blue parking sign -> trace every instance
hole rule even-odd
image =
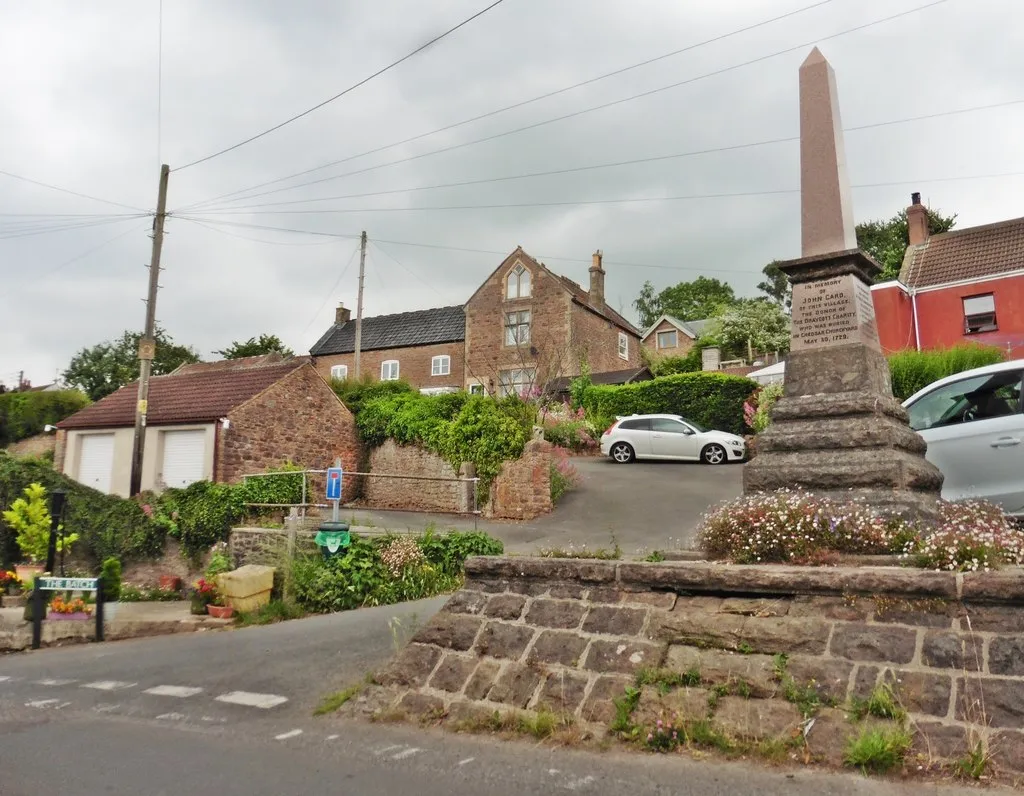
[[[327,471],[326,494],[326,499],[338,501],[342,499],[342,485],[343,473],[342,468],[331,467]]]

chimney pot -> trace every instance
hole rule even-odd
[[[605,302],[605,288],[604,284],[605,272],[603,268],[603,255],[601,250],[598,250],[593,253],[592,264],[589,270],[590,276],[590,282],[589,297],[592,304],[598,307],[604,306]]]
[[[927,209],[920,201],[920,192],[912,192],[912,203],[907,210],[907,216],[909,239],[909,243],[914,246],[921,245],[927,242],[929,238],[928,214]]]
[[[336,310],[335,321],[336,325],[341,325],[348,322],[351,318],[351,311],[343,305],[340,301]]]

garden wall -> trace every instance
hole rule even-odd
[[[528,520],[552,511],[551,482],[552,445],[542,439],[534,439],[527,443],[522,456],[518,460],[506,461],[491,487],[487,516],[507,519]]]
[[[634,686],[632,719],[644,738],[658,719],[707,722],[727,737],[758,740],[783,739],[790,745],[803,735],[810,758],[840,764],[846,742],[866,727],[893,723],[851,709],[885,682],[906,711],[916,753],[933,761],[956,758],[977,738],[984,738],[999,771],[1024,773],[1024,570],[962,574],[883,567],[814,568],[722,565],[703,562],[644,563],[524,558],[476,558],[468,560],[466,584],[378,677],[379,686],[361,699],[361,705],[460,722],[512,709],[567,713],[583,724],[607,724],[617,713],[613,702]],[[637,674],[661,668],[675,674],[673,678],[650,679]]]

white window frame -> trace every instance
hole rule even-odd
[[[658,350],[663,349],[678,348],[678,330],[673,329],[656,332],[656,343]],[[672,345],[662,345],[662,335],[671,335]]]
[[[432,357],[431,364],[431,376],[437,377],[450,375],[451,371],[451,357],[448,355],[437,355]]]
[[[509,346],[515,346],[530,343],[532,315],[529,309],[509,312],[504,313],[504,345]]]
[[[523,266],[521,262],[516,262],[506,276],[505,289],[505,296],[506,300],[511,300],[530,297],[532,292],[532,275],[530,271]]]
[[[536,385],[536,368],[525,367],[507,369],[499,372],[499,396],[504,397],[512,395],[521,396]]]
[[[998,325],[994,297],[992,293],[962,297],[962,305],[964,317],[964,334],[976,334],[998,330]]]
[[[380,381],[391,381],[399,379],[400,369],[399,360],[386,360],[381,363]],[[393,376],[391,372],[392,369],[391,366],[393,366]]]
[[[623,332],[619,332],[618,337],[618,355],[620,359],[629,360],[629,344],[628,336]]]
[[[486,395],[486,387],[483,383],[477,382],[469,385],[468,392],[472,395],[479,395],[481,396]]]
[[[330,371],[331,380],[344,380],[348,378],[348,366],[346,365],[340,364],[331,366]]]

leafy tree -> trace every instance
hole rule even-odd
[[[725,307],[731,306],[736,300],[734,290],[730,285],[715,278],[700,276],[693,281],[680,283],[666,288],[656,295],[654,287],[649,281],[645,282],[633,305],[639,314],[642,327],[650,326],[661,314],[666,313],[682,320],[698,320],[714,317]]]
[[[874,220],[856,225],[857,244],[883,267],[882,273],[876,278],[876,282],[890,281],[898,278],[909,241],[909,231],[906,210],[902,210],[887,220]],[[927,209],[929,234],[933,235],[949,231],[955,224],[957,215],[945,216],[938,211]]]
[[[86,393],[92,401],[97,401],[139,377],[138,345],[142,334],[126,330],[116,341],[106,341],[80,351],[73,358],[63,376],[64,382]],[[172,339],[163,329],[157,328],[155,333],[156,349],[152,370],[153,375],[165,375],[183,364],[198,362],[199,358],[198,352],[191,347],[175,344]]]
[[[779,260],[774,260],[761,270],[766,279],[758,284],[757,288],[764,293],[773,301],[782,307],[785,312],[790,313],[792,301],[792,289],[787,276],[778,267]]]
[[[258,339],[254,337],[243,342],[234,340],[226,349],[212,352],[226,359],[236,359],[275,353],[280,353],[286,356],[292,356],[294,352],[289,348],[285,346],[277,335],[260,335]]]
[[[716,317],[709,331],[709,337],[717,338],[719,344],[729,356],[745,356],[749,346],[759,352],[788,352],[790,341],[789,319],[778,304],[764,298],[750,299],[742,299]]]

